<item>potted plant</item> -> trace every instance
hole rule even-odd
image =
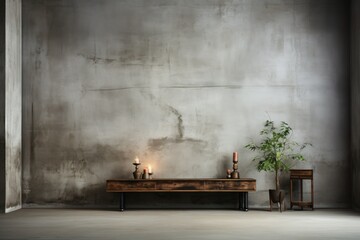
[[[260,153],[252,160],[257,162],[257,167],[258,171],[274,172],[275,174],[274,178],[276,189],[269,189],[270,207],[272,202],[275,203],[280,203],[280,212],[281,210],[281,206],[284,200],[285,195],[285,191],[280,189],[280,175],[282,171],[288,171],[293,161],[303,161],[305,160],[304,156],[300,153],[309,143],[300,144],[291,140],[293,129],[285,122],[281,122],[280,127],[276,127],[273,121],[267,120],[264,125],[264,128],[260,132],[260,136],[263,137],[260,143],[257,144],[253,142],[245,146],[247,149]]]

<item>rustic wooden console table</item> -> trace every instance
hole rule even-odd
[[[125,211],[125,193],[130,192],[239,192],[239,210],[248,211],[248,191],[256,191],[256,180],[251,178],[231,179],[209,179],[157,179],[145,180],[141,179],[137,180],[133,179],[111,179],[106,181],[106,192],[116,192],[120,193],[120,210]]]

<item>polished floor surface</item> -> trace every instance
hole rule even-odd
[[[85,210],[63,209],[23,209],[9,214],[0,214],[0,239],[111,239],[168,240],[187,239],[196,240],[200,239],[209,240],[215,239],[219,240],[234,239],[320,239],[360,239],[360,213],[347,210],[288,211],[281,213],[275,211],[271,212],[263,210],[252,210],[245,212],[230,210],[130,210],[123,212],[112,210]]]

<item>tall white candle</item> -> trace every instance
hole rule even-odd
[[[152,173],[152,169],[150,164],[149,163],[148,169],[149,173]]]

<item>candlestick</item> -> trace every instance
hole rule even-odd
[[[141,173],[138,169],[138,166],[142,164],[139,162],[138,163],[134,162],[133,164],[135,167],[135,171],[133,173],[134,179],[141,179]]]
[[[238,162],[238,153],[237,152],[233,152],[233,162]]]
[[[240,177],[240,173],[236,170],[238,170],[238,156],[237,152],[234,152],[233,155],[233,171],[231,173],[231,178],[235,179],[239,179]]]

